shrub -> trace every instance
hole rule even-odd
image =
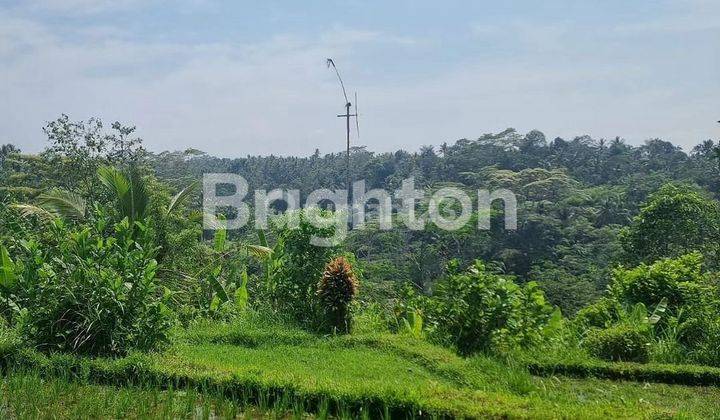
[[[171,311],[165,305],[166,294],[155,280],[157,264],[153,258],[154,249],[151,244],[149,229],[137,221],[133,227],[127,219],[109,227],[102,221],[76,231],[70,231],[58,220],[53,221],[51,229],[55,238],[54,244],[43,247],[36,241],[23,242],[17,263],[7,260],[2,266],[10,266],[13,274],[11,283],[5,282],[0,290],[0,298],[8,304],[6,309],[13,312],[9,317],[16,322],[22,336],[42,350],[72,352],[95,355],[106,354],[125,354],[131,349],[151,349],[165,341],[172,323]],[[108,228],[112,231],[112,237],[103,235]]]
[[[687,304],[696,303],[706,296],[709,288],[702,271],[703,259],[702,255],[698,253],[691,253],[674,259],[662,259],[648,265],[643,263],[633,269],[619,268],[613,271],[612,291],[618,298],[631,304],[642,303],[649,307],[656,305],[664,298],[668,300],[668,307],[674,309]]]
[[[715,333],[714,323],[720,313],[716,299],[718,289],[710,280],[708,274],[703,272],[703,256],[698,253],[692,253],[676,258],[666,258],[650,264],[641,264],[634,268],[619,267],[613,271],[613,279],[608,296],[579,311],[572,323],[580,334],[589,329],[596,329],[588,334],[587,347],[595,356],[611,360],[646,360],[645,347],[635,341],[651,342],[649,349],[653,360],[676,363],[690,361],[697,361],[704,364],[718,365],[720,361],[720,345],[713,344],[713,337],[720,335]],[[637,335],[633,329],[639,334],[645,334],[647,338],[634,341]],[[609,328],[601,333],[597,329]]]
[[[361,302],[356,300],[352,307],[352,332],[358,334],[385,333],[391,332],[389,326],[391,323],[391,314],[388,309],[376,302]]]
[[[358,282],[356,278],[351,265],[344,257],[341,256],[334,259],[327,264],[322,277],[317,286],[317,293],[324,316],[324,322],[323,326],[333,332],[338,332],[349,333],[351,323],[350,314],[350,305],[357,292]]]
[[[339,251],[338,246],[316,246],[311,243],[311,237],[329,238],[335,234],[335,227],[331,226],[320,228],[313,225],[309,219],[312,216],[303,211],[299,211],[275,222],[272,226],[278,241],[273,249],[273,258],[266,268],[269,272],[265,293],[271,307],[292,319],[306,325],[315,326],[323,320],[317,304],[317,282],[322,276],[326,265]],[[284,224],[292,217],[297,217],[298,226],[293,228]],[[334,217],[330,212],[320,212],[321,216]]]
[[[584,329],[592,327],[603,328],[617,321],[620,316],[621,307],[614,299],[608,298],[602,298],[594,303],[582,309],[578,312],[573,320],[574,325]]]
[[[22,345],[21,341],[16,332],[8,327],[4,320],[0,319],[0,367],[2,364],[2,360],[10,356],[16,352]]]
[[[649,359],[650,354],[648,330],[627,325],[623,324],[605,329],[593,329],[589,331],[583,343],[583,345],[591,355],[605,360],[614,361],[625,361],[646,363]]]
[[[465,354],[483,351],[513,348],[526,348],[541,341],[543,337],[543,328],[547,323],[553,310],[545,301],[542,291],[532,281],[524,287],[517,286],[511,278],[488,272],[482,262],[478,261],[467,272],[451,275],[440,280],[435,287],[435,292],[430,300],[427,312],[434,327],[432,335],[436,340],[452,345]]]

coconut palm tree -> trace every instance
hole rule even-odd
[[[98,169],[97,175],[101,183],[110,193],[112,197],[116,215],[119,220],[127,219],[132,223],[146,218],[150,202],[145,182],[135,165],[131,165],[125,172],[111,166],[103,166]],[[89,207],[87,201],[81,196],[75,193],[60,189],[54,189],[38,195],[35,204],[17,204],[12,206],[26,216],[34,215],[46,220],[59,218],[77,221],[84,221],[88,216]],[[186,187],[173,197],[168,205],[164,210],[164,216],[168,215],[180,208],[197,186],[196,181]]]
[[[147,193],[145,181],[135,166],[131,165],[127,170],[123,171],[111,166],[103,166],[99,168],[97,174],[101,183],[111,194],[114,203],[115,213],[118,221],[127,218],[132,226],[134,222],[144,220],[148,215],[150,199]],[[47,222],[58,218],[78,222],[86,221],[90,207],[83,197],[75,193],[60,189],[53,189],[38,196],[35,204],[17,204],[10,206],[21,212],[25,216],[35,216]],[[193,192],[198,183],[193,182],[175,195],[163,210],[163,215],[166,217],[178,210]],[[256,257],[262,259],[267,258],[273,251],[265,245],[243,244],[237,244]],[[222,237],[226,237],[226,229],[218,226],[217,230]],[[227,258],[227,253],[221,253],[223,258]]]

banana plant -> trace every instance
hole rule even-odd
[[[658,323],[661,319],[662,315],[666,312],[668,304],[668,298],[662,298],[662,299],[655,308],[650,316],[647,317],[647,321],[650,325],[654,325]]]
[[[280,256],[281,252],[276,252],[278,245],[276,245],[274,249],[269,246],[264,230],[257,230],[260,245],[259,245],[256,250],[259,254],[258,256],[264,261],[265,286],[266,290],[271,290],[273,285],[273,274],[280,263],[281,265]]]
[[[0,245],[0,289],[5,297],[5,305],[16,313],[21,311],[18,305],[13,301],[14,296],[12,295],[14,287],[17,283],[17,272],[18,268],[17,266],[10,257],[8,250],[4,246]]]
[[[229,268],[224,268],[222,262],[232,258],[242,251],[261,260],[266,261],[272,258],[273,251],[269,247],[262,245],[236,243],[229,241],[225,221],[221,218],[216,221],[213,242],[213,250],[216,256],[212,261],[192,277],[206,281],[209,286],[207,290],[209,301],[208,309],[212,313],[217,311],[221,305],[233,299],[236,306],[240,309],[246,308],[249,298],[247,289],[249,278],[246,270],[242,270],[232,263]],[[231,297],[232,286],[236,286]]]
[[[16,269],[15,265],[10,256],[8,250],[4,246],[0,246],[0,286],[4,289],[11,289],[17,283]]]
[[[423,326],[423,319],[422,315],[420,311],[415,309],[410,312],[402,320],[402,324],[401,331],[405,334],[407,334],[414,338],[418,339],[422,339],[424,337]]]
[[[641,325],[654,326],[660,321],[667,309],[668,303],[668,298],[662,298],[660,302],[655,307],[651,313],[648,313],[647,307],[642,303],[638,303],[632,306],[628,309],[624,309],[620,314],[621,321],[633,325]]]

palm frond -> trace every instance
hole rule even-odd
[[[34,205],[26,204],[13,204],[9,206],[9,207],[18,211],[22,217],[27,217],[36,216],[40,219],[44,221],[50,221],[58,217],[58,214],[53,214],[44,209]]]
[[[272,255],[273,251],[271,248],[261,245],[247,244],[245,246],[249,253],[256,257],[256,258],[263,259],[269,258]]]
[[[179,206],[183,205],[188,198],[194,191],[199,182],[194,181],[175,195],[172,199],[166,210],[166,216],[174,212]]]
[[[39,195],[37,199],[39,207],[51,213],[61,217],[77,221],[85,220],[86,214],[86,201],[79,195],[68,191],[56,189]]]
[[[97,174],[102,184],[114,194],[119,197],[124,196],[130,189],[130,183],[126,176],[116,168],[111,166],[103,166],[98,169]]]
[[[135,166],[131,166],[126,174],[116,168],[109,166],[104,166],[98,169],[98,176],[102,184],[112,192],[115,197],[118,215],[122,218],[127,218],[132,222],[139,220],[145,217],[149,201],[144,180]]]
[[[139,171],[135,165],[131,165],[129,170],[127,176],[130,181],[130,187],[128,205],[129,203],[129,213],[132,221],[143,219],[146,215],[147,209],[149,205],[149,196],[147,195],[146,184]]]

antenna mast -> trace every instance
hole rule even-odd
[[[346,118],[346,186],[348,193],[348,197],[350,197],[352,193],[351,186],[351,177],[350,154],[350,118],[355,117],[357,125],[357,111],[355,114],[351,114],[352,103],[348,99],[344,85],[338,69],[332,59],[328,58],[326,62],[327,66],[333,68],[336,74],[342,89],[343,94],[345,101],[345,114],[341,114],[336,117]]]

